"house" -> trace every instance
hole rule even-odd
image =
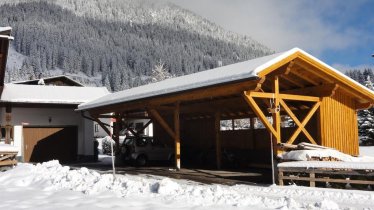
[[[19,148],[18,159],[27,162],[39,162],[57,159],[62,162],[71,162],[83,158],[91,158],[94,154],[94,126],[92,121],[86,118],[79,112],[74,112],[79,104],[84,103],[108,94],[108,90],[103,87],[82,87],[82,85],[65,76],[46,78],[43,83],[49,85],[36,85],[34,81],[25,81],[18,84],[4,84],[4,78],[5,68],[9,44],[11,28],[7,27],[5,28],[0,28],[0,64],[0,85],[1,89],[0,100],[0,109],[1,139],[2,143],[11,143]]]
[[[84,87],[84,85],[75,80],[68,76],[64,75],[56,75],[58,76],[45,77],[38,79],[29,80],[21,81],[13,81],[12,84],[35,85],[58,86],[67,86]],[[94,123],[94,137],[102,137],[107,136],[107,135],[103,129],[95,122]],[[109,119],[100,119],[103,121],[107,124],[111,124]]]
[[[287,51],[209,70],[166,80],[110,94],[78,106],[78,111],[86,111],[99,123],[99,118],[107,113],[114,113],[119,123],[131,118],[150,119],[154,122],[154,137],[159,138],[174,144],[176,161],[176,168],[180,168],[183,157],[192,157],[189,153],[197,148],[202,149],[214,149],[217,168],[222,166],[222,152],[226,149],[242,151],[246,158],[244,162],[245,166],[256,165],[269,165],[272,158],[271,154],[276,155],[282,153],[281,143],[295,144],[301,142],[306,142],[335,148],[347,154],[355,155],[359,153],[357,121],[357,110],[373,107],[374,101],[374,92],[361,85],[335,69],[319,60],[301,49],[295,48]],[[235,123],[238,119],[247,119],[249,123],[248,129],[234,130],[228,130],[222,129],[221,122],[229,120]],[[114,129],[114,139],[118,142],[118,134],[120,126]],[[291,121],[292,126],[284,126],[286,121]],[[256,122],[261,122],[264,126],[256,126]]]
[[[0,100],[1,109],[0,114],[1,124],[5,129],[10,128],[9,135],[13,140],[13,144],[19,147],[19,155],[20,159],[26,162],[40,162],[53,159],[57,159],[63,162],[70,162],[86,156],[93,156],[94,127],[93,122],[85,118],[78,112],[74,111],[80,103],[86,102],[105,95],[109,93],[107,89],[102,87],[84,87],[62,86],[27,85],[9,84],[5,84]],[[4,137],[8,134],[5,131]]]

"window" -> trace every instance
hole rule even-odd
[[[96,124],[94,126],[94,131],[95,133],[99,132],[99,126],[100,125]]]
[[[250,119],[248,118],[244,118],[242,119],[237,119],[221,120],[220,125],[220,129],[221,131],[230,130],[239,130],[250,129]]]

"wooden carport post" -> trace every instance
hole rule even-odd
[[[220,126],[220,122],[221,114],[220,112],[216,112],[215,115],[215,131],[216,149],[216,163],[217,169],[221,169],[221,141]]]
[[[281,143],[281,124],[280,109],[279,90],[279,80],[278,76],[275,76],[274,79],[274,83],[272,88],[273,90],[274,96],[273,100],[274,104],[273,103],[274,107],[269,107],[272,108],[273,108],[272,114],[273,122],[273,127],[274,127],[277,134],[273,140],[273,151],[275,152],[274,154],[278,155],[280,151],[278,148],[277,144]]]
[[[167,123],[155,109],[153,108],[148,109],[148,113],[151,115],[154,120],[158,122],[169,135],[174,139],[175,145],[175,168],[179,171],[181,167],[180,154],[180,116],[179,118],[180,110],[180,104],[178,101],[175,105],[175,108],[173,113],[174,123],[174,130],[170,128],[170,127]]]
[[[178,101],[174,110],[174,128],[175,134],[174,138],[175,144],[175,159],[176,169],[179,170],[180,170],[181,166],[180,157],[180,115],[179,117],[180,111],[180,104]]]

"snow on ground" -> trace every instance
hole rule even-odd
[[[374,146],[361,146],[359,147],[360,155],[363,156],[369,156],[374,157]]]
[[[156,176],[142,175],[117,175],[114,179],[111,174],[100,174],[94,171],[83,168],[72,170],[66,166],[61,166],[56,160],[40,164],[20,164],[11,170],[0,173],[0,184],[1,196],[0,209],[97,209],[229,209],[359,209],[374,209],[374,193],[367,191],[343,190],[300,187],[294,186],[261,186],[243,185],[227,186],[216,184],[209,185],[183,180],[178,180]]]
[[[304,161],[308,161],[313,159],[314,158],[328,158],[330,157],[335,158],[341,161],[348,162],[369,162],[373,163],[374,161],[374,156],[360,156],[356,157],[349,155],[343,153],[333,149],[316,149],[314,150],[295,150],[287,152],[284,153],[279,156],[280,158],[285,160]]]

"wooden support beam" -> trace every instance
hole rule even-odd
[[[256,87],[254,91],[258,91],[261,90],[262,84],[265,82],[266,78],[265,76],[261,78],[260,79],[257,83]]]
[[[104,123],[99,120],[98,118],[94,117],[93,120],[99,124],[102,129],[106,132],[108,136],[110,136],[113,134],[111,132]]]
[[[321,98],[317,97],[300,95],[282,94],[279,94],[278,98],[286,100],[306,101],[311,102],[319,102]],[[274,93],[270,93],[258,92],[250,91],[249,93],[247,92],[245,93],[251,97],[256,98],[272,98],[274,97]]]
[[[131,128],[126,124],[124,124],[124,126],[132,135],[137,136],[138,136],[138,133]]]
[[[296,130],[287,142],[288,144],[292,144],[296,139],[296,138],[305,126],[309,121],[313,115],[317,110],[320,106],[321,102],[317,102],[312,108],[304,119],[301,124]],[[318,144],[313,140],[312,143],[314,144]],[[311,139],[313,139],[312,137]]]
[[[371,108],[373,105],[372,103],[356,103],[356,107],[355,105],[356,110],[363,110]]]
[[[254,112],[257,116],[262,122],[267,129],[277,138],[278,138],[278,134],[271,124],[269,122],[264,114],[250,94],[252,92],[248,93],[245,91],[243,95],[245,99]]]
[[[180,170],[181,166],[181,162],[180,145],[180,115],[179,117],[180,109],[180,104],[178,101],[175,106],[174,115],[174,131],[175,137],[174,135],[175,147],[175,166],[177,170]]]
[[[215,133],[216,151],[216,165],[217,169],[221,169],[221,137],[220,124],[220,120],[221,114],[220,112],[216,112],[215,115]]]
[[[273,127],[274,127],[277,134],[273,140],[273,147],[274,155],[278,155],[280,152],[278,149],[277,145],[281,143],[281,125],[280,108],[279,110],[272,113],[273,123]],[[280,100],[282,100],[278,97],[280,96],[279,91],[279,78],[280,77],[276,76],[274,78],[273,90],[274,94],[274,107],[271,108],[274,108],[276,111],[280,104]]]
[[[144,125],[143,126],[139,131],[136,132],[138,133],[142,133],[152,122],[152,120],[150,120]]]
[[[116,153],[118,153],[120,148],[119,141],[120,129],[122,121],[122,119],[121,115],[117,115],[115,119],[116,119],[115,125],[113,129],[113,133],[112,138],[115,142],[116,147],[115,148]]]
[[[255,118],[251,117],[250,120],[250,128],[252,132],[252,149],[255,149],[256,147],[256,135],[255,122]]]
[[[295,123],[298,127],[302,129],[302,131],[311,143],[316,144],[317,144],[316,142],[310,134],[305,128],[302,124],[294,114],[285,102],[281,99],[280,102],[281,105],[287,113]],[[290,138],[289,142],[291,140]]]
[[[174,139],[176,138],[176,136],[174,132],[169,126],[167,123],[155,109],[149,109],[148,112],[154,119],[154,120],[158,122],[161,126],[170,136],[171,137]]]
[[[290,61],[288,65],[284,74],[287,75],[290,73],[295,63],[295,61],[293,60],[291,61]]]

